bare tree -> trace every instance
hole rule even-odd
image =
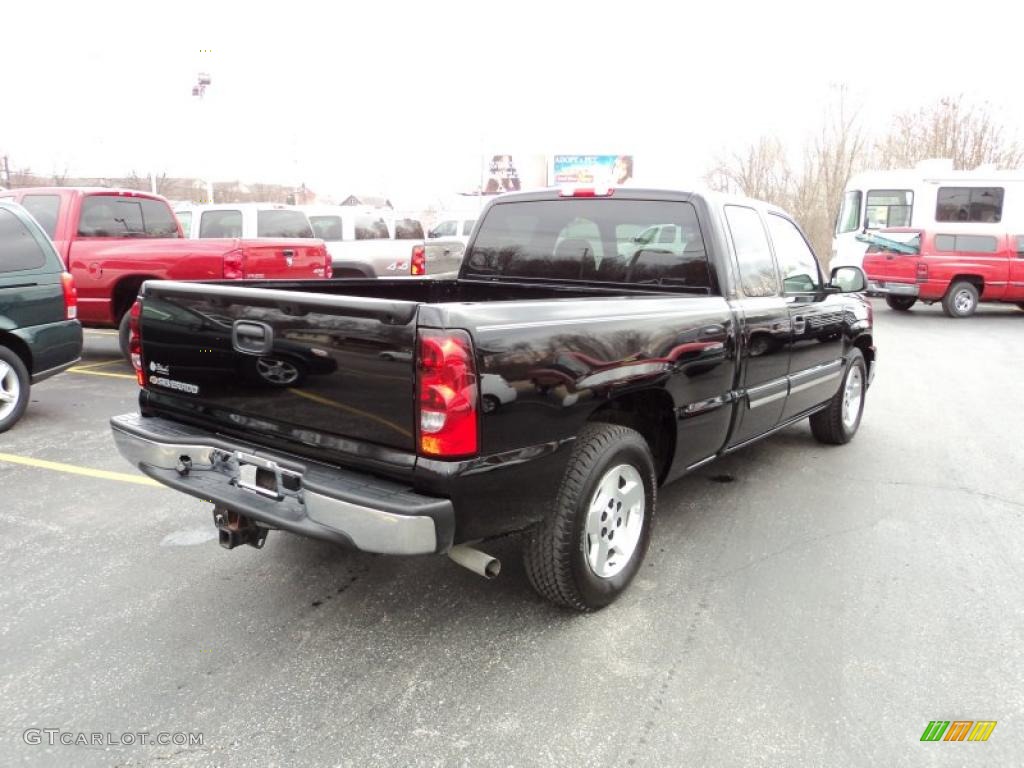
[[[784,148],[777,138],[770,136],[763,136],[741,152],[736,152],[725,158],[719,158],[715,166],[705,177],[706,182],[713,188],[717,190],[744,194],[751,197],[784,206],[788,201],[792,179],[792,174]]]
[[[1008,136],[1006,127],[994,118],[987,105],[974,105],[965,101],[963,96],[943,98],[933,104],[895,115],[893,129],[876,143],[875,164],[882,168],[910,168],[922,160],[933,158],[952,159],[954,168],[970,170],[984,164],[993,164],[1002,168],[1015,168],[1024,164],[1024,146],[1014,137]]]
[[[54,167],[51,177],[51,182],[52,186],[61,187],[66,186],[69,174],[68,166],[64,166],[63,172],[60,172]]]
[[[847,181],[864,160],[868,144],[859,119],[859,109],[851,105],[847,87],[839,86],[826,106],[818,129],[806,138],[799,154],[799,162],[794,163],[780,139],[770,136],[762,136],[744,151],[735,153],[725,160],[720,160],[705,179],[715,189],[738,192],[780,206],[792,214],[804,229],[819,257],[827,263],[830,254],[833,226]]]

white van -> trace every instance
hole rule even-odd
[[[1024,231],[1024,170],[1004,171],[983,167],[970,171],[952,171],[952,160],[923,161],[915,169],[864,172],[853,176],[847,184],[835,229],[830,266],[861,266],[867,245],[855,239],[858,234],[884,228],[911,227],[932,230],[944,223],[955,223],[959,233],[987,233],[994,228]]]

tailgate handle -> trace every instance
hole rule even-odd
[[[293,257],[294,255],[294,250],[290,249],[285,249],[282,254],[286,257]]]
[[[270,326],[265,323],[244,320],[240,320],[233,323],[232,334],[232,345],[236,351],[248,354],[262,355],[270,352],[273,345],[273,332]]]

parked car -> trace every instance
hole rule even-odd
[[[807,417],[820,442],[846,444],[858,430],[876,359],[870,303],[861,295],[865,277],[858,267],[840,268],[827,280],[799,227],[780,209],[752,200],[686,192],[620,189],[605,194],[582,189],[509,194],[491,201],[476,228],[457,280],[216,285],[148,282],[137,305],[141,412],[115,417],[111,426],[118,449],[135,467],[172,488],[212,502],[222,546],[262,545],[270,529],[281,529],[382,554],[444,553],[482,575],[494,576],[501,564],[476,547],[490,537],[521,531],[527,575],[536,591],[554,602],[580,610],[600,609],[622,592],[639,570],[650,542],[657,486]],[[215,312],[232,321],[235,352],[258,357],[279,337],[312,339],[338,363],[337,371],[288,390],[260,388],[227,378],[205,383],[163,359],[150,331],[159,321],[164,345],[187,340],[188,330],[174,326],[182,311]],[[651,227],[671,224],[701,234],[701,249],[632,248],[632,237]],[[164,366],[161,380],[146,377],[150,366]]]
[[[182,230],[165,198],[137,191],[103,188],[54,187],[17,189],[4,193],[30,211],[51,238],[68,271],[74,276],[79,295],[79,319],[85,327],[118,327],[122,352],[128,356],[128,312],[144,281],[158,279],[189,280],[259,278],[321,278],[330,277],[330,261],[323,243],[315,240],[246,240],[239,236],[199,242],[183,239]]]
[[[439,221],[427,232],[428,239],[442,239],[462,242],[463,244],[467,244],[478,217],[476,214],[442,214]]]
[[[67,272],[49,238],[36,221],[19,205],[0,200],[0,433],[10,429],[22,416],[29,402],[31,386],[65,370],[80,359],[83,340],[82,328],[77,318],[77,298],[73,276]]]
[[[980,302],[1012,303],[1024,310],[1024,236],[1005,233],[965,234],[957,232],[955,224],[935,230],[900,228],[887,229],[862,238],[869,243],[864,262],[870,296],[883,296],[891,309],[907,312],[919,301],[929,304],[940,302],[947,316],[958,318],[972,316]]]
[[[446,241],[442,244],[431,243],[429,248],[425,247],[421,225],[414,219],[396,218],[388,211],[365,206],[302,206],[317,236],[324,240],[331,255],[334,274],[338,277],[370,278],[408,276],[436,276],[440,274],[457,272],[464,246],[460,243]]]

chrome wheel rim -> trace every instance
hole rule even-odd
[[[590,501],[587,516],[585,535],[585,552],[587,564],[594,575],[600,578],[611,578],[621,572],[631,560],[638,546],[643,528],[645,512],[645,491],[641,475],[632,465],[622,464],[607,471],[602,477]]]
[[[852,429],[859,417],[863,395],[863,375],[859,366],[855,365],[851,368],[846,381],[843,394],[842,420],[846,429]]]
[[[13,367],[4,361],[0,360],[0,420],[6,419],[16,408],[20,397],[20,382]]]
[[[967,313],[972,310],[974,302],[973,296],[970,291],[963,289],[958,291],[954,298],[954,306],[958,313]]]
[[[264,380],[276,384],[285,385],[293,383],[299,378],[299,372],[296,366],[286,361],[273,359],[260,358],[257,362],[257,372]]]

